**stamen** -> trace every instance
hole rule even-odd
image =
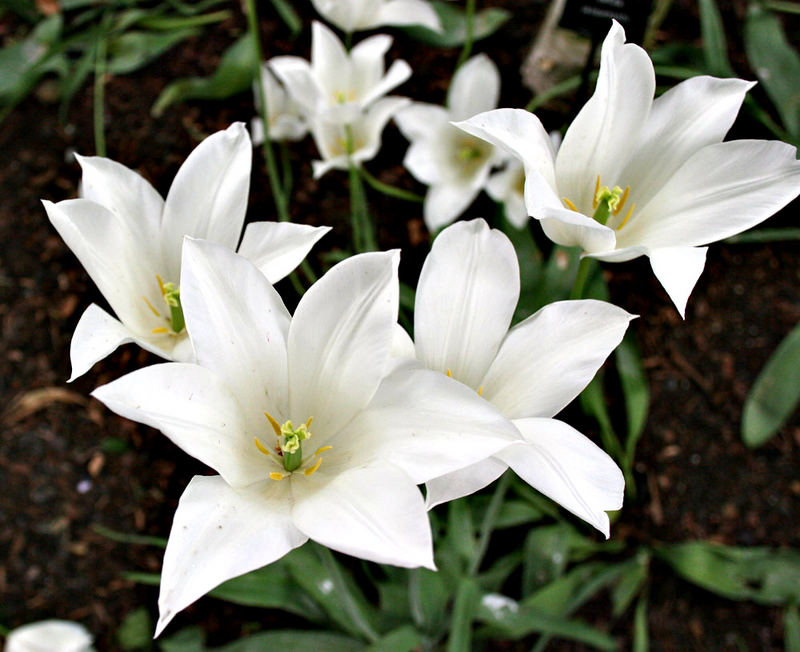
[[[158,282],[162,296],[164,296],[166,293],[165,285],[160,275],[156,274],[156,278]]]
[[[482,395],[484,388],[483,384],[477,391],[477,393],[480,397]]]
[[[315,451],[314,456],[317,456],[326,451],[332,449],[332,446],[328,445],[321,447]]]
[[[254,441],[255,445],[261,453],[262,453],[267,456],[271,455],[270,451],[265,447],[263,445],[256,436],[255,438],[254,436]]]
[[[285,476],[282,474],[278,472],[272,472],[268,475],[270,479],[278,481],[283,479]]]
[[[450,378],[453,378],[453,373],[452,375],[451,369],[448,368],[446,371],[446,375]]]
[[[151,311],[153,312],[155,316],[160,317],[161,317],[160,313],[158,312],[148,299],[144,296],[142,296],[142,298],[145,302]]]
[[[616,228],[616,230],[620,230],[627,222],[631,216],[634,211],[636,204],[632,204],[625,217],[621,223]]]
[[[168,328],[163,327],[159,327],[151,330],[151,333],[156,334],[165,334],[169,332]]]
[[[319,468],[322,462],[322,458],[320,456],[314,466],[309,468],[304,471],[305,476],[309,476],[316,472]]]
[[[619,214],[624,206],[628,198],[630,190],[630,186],[626,186],[626,187],[622,195],[618,201],[617,207],[613,211],[613,215],[615,216]]]
[[[267,412],[264,412],[265,417],[267,418],[272,427],[275,434],[279,439],[282,435],[281,428],[280,424]]]
[[[575,204],[567,198],[565,197],[561,199],[563,200],[563,201],[572,211],[576,212],[579,212]]]
[[[597,195],[600,188],[601,182],[601,178],[599,174],[597,176],[594,194],[593,197],[593,210],[596,210],[599,202],[598,203]]]
[[[312,416],[310,417],[309,417],[305,425],[306,425],[306,429],[309,429],[311,424],[313,420],[313,416]]]

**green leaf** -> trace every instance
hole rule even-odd
[[[761,446],[776,433],[793,413],[800,401],[800,322],[781,342],[768,360],[755,382],[745,402],[742,421],[742,437],[746,445],[753,447]]]
[[[531,530],[525,540],[523,551],[522,594],[527,595],[537,588],[548,584],[563,574],[569,559],[569,552],[570,542],[568,529],[559,525],[541,527]]]
[[[453,500],[448,505],[448,534],[447,541],[466,564],[470,563],[474,556],[476,547],[475,534],[471,511],[467,499]]]
[[[649,634],[647,614],[648,601],[646,591],[640,597],[635,608],[632,652],[649,652]]]
[[[648,577],[650,554],[646,551],[642,550],[632,562],[627,563],[611,593],[614,617],[618,617],[624,613],[641,590]]]
[[[800,77],[800,56],[787,40],[780,21],[776,15],[763,10],[755,3],[751,3],[744,30],[744,43],[748,61],[769,97],[775,105],[785,128],[795,138],[800,137],[800,89],[797,82]]]
[[[385,635],[378,641],[367,648],[367,652],[410,652],[421,649],[423,641],[423,637],[411,625],[405,625]]]
[[[450,631],[447,648],[448,652],[460,652],[471,649],[472,633],[472,624],[478,608],[480,595],[477,584],[470,577],[463,577],[459,583],[455,596]]]
[[[439,47],[458,47],[464,44],[467,38],[466,19],[466,13],[463,8],[438,0],[434,0],[431,4],[437,13],[443,30],[438,32],[422,26],[417,26],[398,27],[411,37],[423,43]],[[487,8],[475,13],[473,19],[473,42],[489,36],[498,30],[511,16],[510,12],[497,8]]]
[[[411,615],[416,625],[424,631],[433,633],[440,629],[444,622],[447,604],[450,600],[452,587],[448,587],[442,574],[423,568],[419,568],[408,571],[408,592]]]
[[[786,608],[784,615],[784,632],[785,652],[800,652],[800,616],[798,613],[798,606],[794,604]]]
[[[60,14],[55,14],[39,23],[25,39],[3,48],[0,53],[0,104],[13,104],[25,97],[44,74],[55,69],[64,72],[65,61],[60,57],[51,57],[51,48],[61,36],[63,22]]]
[[[116,633],[118,642],[120,646],[123,650],[132,650],[149,647],[152,641],[153,627],[148,610],[143,607],[127,613]]]
[[[726,239],[725,242],[733,244],[750,243],[765,243],[800,240],[800,228],[784,227],[780,228],[767,228],[751,230]]]
[[[179,79],[171,83],[160,93],[151,110],[153,117],[159,117],[168,106],[191,99],[223,99],[250,88],[256,68],[256,47],[250,35],[245,35],[228,48],[223,55],[218,68],[210,77],[192,77]]]
[[[625,400],[625,407],[627,419],[627,437],[625,443],[625,449],[628,460],[633,460],[637,443],[645,427],[649,406],[650,396],[647,378],[633,333],[629,331],[615,351],[616,364]]]
[[[93,524],[92,528],[96,533],[113,541],[124,543],[156,546],[162,548],[166,548],[167,540],[161,537],[120,532],[106,527],[99,524]]]
[[[199,30],[192,28],[163,32],[130,31],[112,39],[109,43],[107,70],[110,74],[126,74],[139,69],[160,56],[179,42],[191,36],[198,34]]]
[[[800,551],[791,549],[745,548],[726,546],[700,541],[672,545],[656,550],[656,555],[671,565],[676,572],[689,581],[719,595],[736,600],[751,600],[761,604],[788,604],[800,601]]]
[[[699,5],[702,37],[705,62],[709,73],[721,77],[732,77],[736,76],[729,63],[727,52],[727,45],[723,23],[715,0],[699,0]]]
[[[594,577],[610,568],[608,564],[600,562],[588,562],[574,567],[568,573],[557,578],[538,589],[535,593],[526,597],[521,604],[541,612],[557,616],[567,616],[576,608],[575,597]]]
[[[278,14],[287,26],[289,28],[292,38],[294,38],[298,36],[302,28],[302,22],[298,15],[292,6],[291,3],[286,0],[271,0],[273,6]]]
[[[332,632],[299,630],[283,630],[263,632],[243,638],[222,647],[214,648],[214,652],[262,652],[266,650],[291,650],[291,652],[320,652],[326,650],[334,650],[338,652],[357,652],[365,649],[365,645],[361,641]]]
[[[201,626],[192,626],[180,630],[167,638],[160,638],[158,642],[161,652],[205,652],[205,633]]]
[[[521,550],[515,550],[502,557],[494,561],[490,567],[486,570],[481,572],[476,578],[479,585],[482,590],[492,592],[499,591],[504,583],[511,575],[517,571],[523,560],[523,554]]]

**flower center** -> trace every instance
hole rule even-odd
[[[347,91],[334,91],[333,96],[334,102],[337,104],[343,104],[355,101],[355,92],[352,88]]]
[[[178,334],[185,328],[185,322],[180,297],[180,290],[173,282],[164,283],[160,275],[156,274],[156,278],[159,286],[162,297],[170,313],[170,317],[165,317],[165,321],[170,325],[170,329],[164,327],[160,327],[152,329],[152,333],[157,334]],[[163,317],[160,313],[144,295],[142,298],[156,317]]]
[[[605,226],[611,216],[617,217],[623,209],[628,199],[630,192],[630,185],[623,190],[620,186],[609,187],[601,184],[601,176],[597,175],[592,205],[593,213],[592,218]],[[620,223],[614,227],[618,231],[627,223],[634,211],[636,204],[632,204]],[[580,212],[576,205],[564,196],[562,200],[567,207],[576,212]]]
[[[456,144],[455,151],[455,157],[457,165],[465,176],[470,176],[474,175],[487,159],[490,151],[485,142],[472,138],[460,138]]]
[[[303,464],[303,454],[302,443],[311,437],[310,427],[313,416],[296,428],[290,419],[281,425],[267,412],[263,412],[269,422],[276,436],[277,441],[274,451],[275,456],[280,458],[280,464],[287,473],[279,472],[269,472],[269,477],[274,480],[281,480],[300,468]],[[308,465],[304,470],[304,475],[309,476],[318,470],[322,462],[321,453],[331,449],[331,446],[323,446],[316,450],[313,455],[308,457],[305,461]],[[260,452],[267,456],[273,456],[272,452],[261,443],[257,437],[254,440],[255,445]],[[314,458],[317,460],[311,463]]]

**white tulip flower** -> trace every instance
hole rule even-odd
[[[703,76],[684,81],[654,100],[655,78],[653,65],[643,48],[626,42],[623,28],[615,21],[602,47],[601,63],[596,90],[569,128],[557,155],[538,118],[523,110],[503,109],[478,115],[457,125],[464,131],[508,150],[523,162],[525,170],[525,201],[529,214],[540,221],[548,238],[563,246],[581,246],[587,256],[610,262],[622,262],[644,255],[649,257],[652,269],[683,317],[688,298],[705,265],[706,245],[755,226],[779,210],[800,193],[800,167],[794,147],[777,141],[741,140],[723,142],[752,83],[737,79],[719,79]]]
[[[83,625],[71,621],[51,619],[27,624],[14,629],[7,634],[5,645],[5,652],[94,652],[92,644],[93,637]]]
[[[423,0],[311,0],[314,7],[326,20],[348,33],[376,28],[385,25],[421,25],[436,31],[441,31],[441,24],[436,12],[429,3]]]
[[[168,360],[191,360],[193,350],[183,325],[180,298],[181,247],[184,235],[203,237],[235,250],[244,223],[250,180],[252,146],[244,124],[237,123],[205,139],[190,155],[178,171],[165,201],[145,179],[125,166],[102,157],[78,157],[82,170],[82,198],[55,203],[43,201],[50,221],[79,260],[115,312],[117,319],[95,304],[90,305],[80,318],[71,342],[72,381],[124,343],[132,342]],[[272,282],[277,281],[292,271],[329,228],[286,223],[256,222],[247,226],[238,252],[253,261]]]
[[[261,75],[267,107],[267,114],[269,122],[269,138],[273,141],[300,141],[308,132],[309,128],[301,107],[292,98],[271,71],[269,62],[263,62],[261,69]],[[252,140],[254,145],[260,145],[264,139],[264,126],[261,118],[257,117],[252,120],[251,125]],[[255,107],[260,108],[262,100],[259,85],[254,82]]]
[[[270,66],[293,98],[301,107],[309,122],[318,121],[339,124],[348,124],[358,120],[364,111],[380,98],[407,79],[411,73],[409,65],[403,60],[394,61],[388,71],[384,72],[384,56],[393,42],[389,35],[377,35],[366,39],[358,44],[348,53],[341,42],[331,30],[316,20],[312,26],[312,45],[311,62],[295,56],[282,56],[271,59]]]
[[[414,317],[414,356],[424,365],[465,384],[505,415],[519,431],[521,440],[468,468],[438,478],[427,483],[429,507],[473,493],[498,478],[509,466],[530,485],[609,536],[608,511],[621,508],[625,481],[619,468],[604,451],[568,424],[553,418],[585,388],[612,350],[619,344],[633,316],[612,304],[592,300],[566,301],[550,304],[509,330],[520,292],[519,268],[514,247],[502,232],[489,228],[483,219],[457,223],[440,232],[424,264],[417,289]]]
[[[501,159],[501,151],[483,140],[466,134],[450,125],[451,121],[459,121],[496,107],[499,98],[500,74],[495,64],[486,55],[480,54],[470,59],[456,71],[449,88],[446,107],[423,103],[414,103],[394,118],[400,130],[411,143],[403,163],[415,178],[429,186],[423,206],[424,219],[429,230],[434,231],[452,222],[468,207],[486,184],[491,167]]]
[[[491,175],[486,184],[486,193],[497,202],[503,204],[506,217],[516,228],[521,229],[525,227],[529,219],[524,200],[524,187],[525,177],[523,165],[518,159],[514,158],[508,161],[503,169]]]
[[[187,326],[196,350],[197,364],[167,363],[143,368],[96,390],[93,395],[119,414],[158,428],[184,450],[219,472],[218,476],[195,476],[180,499],[167,545],[161,578],[159,634],[175,614],[223,581],[271,563],[310,538],[330,548],[368,560],[408,567],[433,567],[432,541],[424,500],[416,485],[485,458],[519,437],[500,414],[465,387],[412,362],[394,364],[388,377],[390,347],[395,331],[399,299],[398,252],[360,254],[339,263],[305,293],[292,318],[272,286],[249,261],[218,245],[187,237],[183,255],[183,302]]]

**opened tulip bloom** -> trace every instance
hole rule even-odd
[[[421,25],[437,31],[441,29],[440,21],[436,12],[426,0],[312,0],[315,9],[327,20],[347,33],[371,29],[385,25]]]
[[[166,550],[161,579],[159,634],[177,612],[227,579],[271,563],[310,538],[333,549],[373,561],[409,567],[433,567],[431,536],[424,501],[416,485],[489,456],[517,437],[504,418],[470,390],[413,363],[393,364],[389,356],[398,310],[397,252],[354,255],[333,268],[304,294],[292,318],[265,277],[245,259],[218,245],[187,238],[183,256],[183,302],[187,325],[197,354],[197,364],[167,363],[143,368],[95,391],[93,395],[119,414],[158,428],[183,449],[217,471],[219,476],[195,476],[180,499]]]
[[[653,65],[643,48],[626,43],[623,28],[615,22],[604,42],[596,91],[568,129],[557,155],[539,120],[527,111],[507,109],[488,112],[457,124],[466,132],[503,147],[523,161],[525,172],[525,201],[529,214],[539,220],[547,236],[560,245],[581,247],[586,255],[608,262],[623,262],[646,254],[654,272],[681,314],[705,264],[706,244],[734,235],[765,220],[800,194],[800,167],[794,147],[777,141],[743,140],[722,142],[752,84],[743,80],[697,77],[684,81],[653,101],[655,82]]]
[[[568,424],[552,418],[582,391],[613,349],[619,344],[633,316],[606,302],[589,300],[556,302],[545,307],[509,330],[519,295],[519,270],[515,249],[507,237],[480,219],[455,224],[440,232],[424,264],[416,294],[414,326],[414,355],[423,365],[462,382],[505,415],[520,433],[520,440],[481,462],[427,483],[429,506],[470,494],[497,479],[509,466],[524,480],[608,536],[609,522],[606,511],[622,507],[624,483],[621,471],[604,451]]]
[[[145,179],[119,163],[101,157],[79,157],[82,170],[82,198],[54,203],[44,201],[45,209],[53,225],[84,266],[116,314],[117,320],[94,303],[83,313],[71,343],[72,381],[121,345],[130,341],[167,359],[184,361],[192,358],[192,349],[184,327],[180,296],[181,247],[184,235],[202,237],[234,249],[240,236],[246,212],[250,178],[252,146],[244,124],[238,123],[207,138],[192,152],[178,172],[165,201]],[[254,262],[273,283],[291,272],[328,229],[286,223],[258,222],[247,226],[238,251]]]
[[[267,134],[272,141],[294,141],[301,140],[308,132],[308,125],[302,109],[275,77],[269,66],[269,62],[264,62],[261,68],[261,81],[263,85],[269,126]],[[264,139],[264,125],[261,117],[255,117],[251,123],[252,138],[254,145],[260,145]],[[261,105],[262,99],[259,85],[254,82],[254,92],[255,104],[258,109]]]

